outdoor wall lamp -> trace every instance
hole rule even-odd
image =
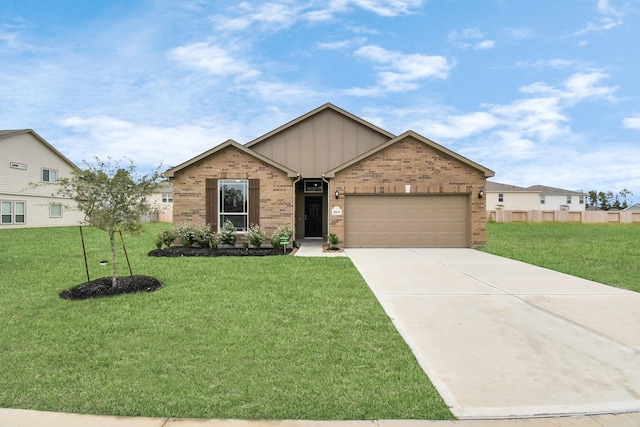
[[[483,199],[483,198],[485,194],[484,189],[480,189],[479,194],[478,192],[478,197],[479,199]]]
[[[339,199],[339,192],[337,189],[335,192],[335,198],[338,199]]]

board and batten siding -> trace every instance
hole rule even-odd
[[[33,134],[29,132],[23,132],[0,139],[0,200],[26,202],[26,224],[0,224],[0,229],[14,228],[43,227],[78,225],[84,218],[83,214],[74,210],[75,203],[71,200],[60,197],[57,193],[59,187],[54,184],[47,184],[41,183],[42,168],[57,170],[58,178],[71,176],[72,166]],[[59,218],[50,218],[49,213],[49,203],[61,203],[63,207],[63,216]],[[11,162],[26,165],[26,169],[11,168]],[[42,184],[34,188],[31,183]]]
[[[300,172],[303,178],[319,178],[324,173],[388,141],[389,137],[381,133],[331,109],[327,109],[306,119],[251,146],[251,149],[290,169]]]

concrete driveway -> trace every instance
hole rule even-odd
[[[347,249],[347,253],[377,298],[456,417],[461,418],[490,418],[613,413],[640,411],[640,294],[619,289],[519,262],[469,249]]]

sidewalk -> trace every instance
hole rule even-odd
[[[575,417],[519,419],[505,420],[465,420],[443,421],[403,420],[341,421],[274,420],[221,420],[132,417],[103,416],[46,412],[28,410],[0,409],[0,427],[7,427],[172,427],[342,427],[465,427],[624,427],[640,426],[640,413]]]

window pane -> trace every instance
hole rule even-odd
[[[23,202],[15,202],[15,222],[16,224],[20,224],[25,223],[25,203]]]
[[[49,182],[49,170],[47,169],[43,169],[42,172],[42,181],[45,182]]]
[[[225,220],[230,220],[234,225],[237,231],[247,231],[247,215],[224,215],[224,214],[220,216],[220,228],[227,221]]]
[[[1,220],[0,220],[2,224],[11,224],[12,222],[12,203],[3,201],[1,204]]]
[[[62,205],[60,204],[51,204],[50,207],[50,216],[53,217],[62,217]]]
[[[221,192],[220,196],[221,200],[221,212],[228,213],[247,213],[247,181],[242,181],[238,182],[232,181],[224,181],[221,186]]]
[[[54,183],[57,182],[57,171],[53,170],[50,170],[50,174],[49,181],[50,182]]]

